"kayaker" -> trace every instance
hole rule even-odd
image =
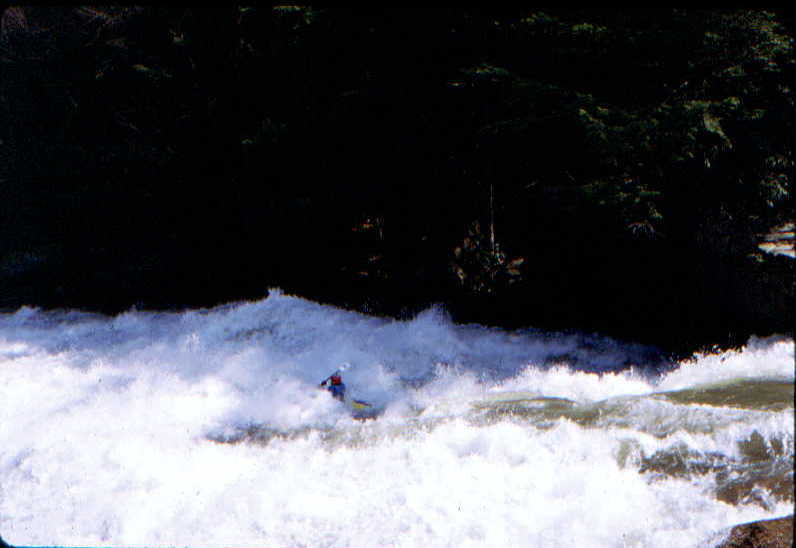
[[[341,401],[344,401],[346,387],[342,380],[339,369],[320,384],[320,387],[329,391],[333,397]]]

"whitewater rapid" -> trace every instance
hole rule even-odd
[[[452,323],[441,310],[432,309],[407,322],[371,317],[272,291],[268,298],[207,309],[168,313],[134,310],[112,317],[73,311],[44,311],[28,308],[0,316],[0,535],[11,545],[110,546],[713,546],[733,524],[792,514],[794,342],[786,338],[752,339],[745,348],[672,364],[651,348],[592,335],[503,330]],[[345,361],[352,364],[344,376],[350,395],[373,403],[382,413],[376,420],[360,421],[316,385]]]

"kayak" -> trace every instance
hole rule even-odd
[[[354,419],[361,420],[376,419],[383,411],[383,409],[375,406],[371,403],[355,399],[348,399],[344,402],[349,408],[352,416]]]

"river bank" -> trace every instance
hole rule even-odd
[[[790,548],[793,544],[793,526],[794,514],[786,517],[769,520],[764,520],[738,525],[732,528],[729,538],[716,547],[719,548]]]

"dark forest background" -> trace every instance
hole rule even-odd
[[[204,9],[180,7],[14,7],[0,4],[0,310],[23,306],[72,307],[112,313],[136,307],[175,309],[264,297],[270,287],[371,313],[407,317],[432,303],[443,303],[455,320],[505,326],[596,331],[681,351],[745,342],[749,334],[793,333],[793,258],[763,253],[757,244],[771,228],[794,219],[794,19],[792,11],[736,9],[390,9],[269,6]]]

